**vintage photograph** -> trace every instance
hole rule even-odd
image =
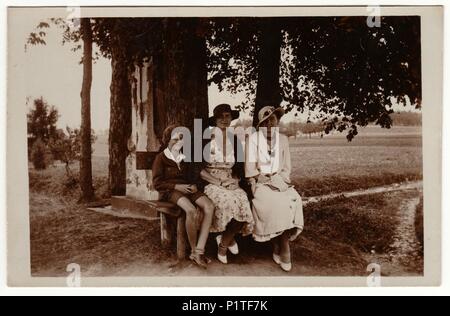
[[[42,8],[9,8],[8,74],[18,75],[13,98],[20,101],[26,133],[23,140],[27,157],[29,271],[32,278],[60,278],[107,277],[370,277],[424,277],[426,242],[424,195],[423,110],[434,105],[423,101],[423,20],[419,14],[385,14],[381,7],[363,8],[365,14],[333,15],[184,15],[180,16],[152,14],[145,16],[97,16],[82,8],[72,7],[46,11]]]

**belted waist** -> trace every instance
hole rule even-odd
[[[278,174],[278,172],[274,172],[276,173],[267,174],[261,173],[261,175],[268,177],[272,177]]]

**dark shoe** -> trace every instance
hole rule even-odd
[[[222,236],[220,235],[218,236],[217,236],[216,240],[218,247],[218,252],[217,257],[220,262],[224,264],[228,264],[228,259],[226,254],[228,250],[226,247],[222,246],[221,242],[222,240]],[[220,253],[225,253],[225,255],[223,255]]]
[[[204,254],[194,253],[189,256],[190,260],[194,262],[197,265],[202,268],[207,269],[208,264],[211,262],[208,258],[206,258]]]
[[[302,233],[303,229],[297,228],[296,228],[292,233],[289,239],[290,242],[293,242],[297,240],[301,233]]]

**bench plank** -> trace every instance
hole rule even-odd
[[[188,246],[186,227],[185,228],[186,222],[185,214],[179,207],[172,203],[159,201],[149,201],[139,200],[123,196],[113,196],[111,199],[112,211],[121,211],[121,214],[126,214],[129,218],[131,214],[133,217],[148,218],[152,218],[159,217],[160,221],[161,237],[161,245],[166,248],[171,247],[176,237],[177,256],[179,260],[184,260],[186,257]]]
[[[173,217],[177,217],[181,216],[182,212],[180,208],[174,204],[173,203],[158,201],[144,201],[147,205],[157,212],[166,214]]]

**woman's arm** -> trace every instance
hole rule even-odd
[[[201,178],[209,183],[215,185],[220,186],[222,185],[222,181],[211,175],[207,170],[203,169],[200,174]]]
[[[246,139],[246,145],[245,143],[246,148],[245,153],[245,177],[248,178],[253,178],[257,177],[260,173],[258,169],[257,161],[258,157],[257,150],[258,152],[257,144],[254,140],[252,136],[251,136]]]
[[[152,169],[153,183],[154,186],[156,190],[160,192],[167,191],[171,191],[175,189],[175,185],[174,183],[170,183],[165,179],[164,170],[164,165],[162,159],[160,155],[158,155],[155,159]]]
[[[283,156],[281,168],[280,175],[286,183],[291,183],[291,179],[290,179],[292,167],[291,162],[291,155],[290,151],[289,140],[285,137],[283,143],[282,149],[283,153]]]

